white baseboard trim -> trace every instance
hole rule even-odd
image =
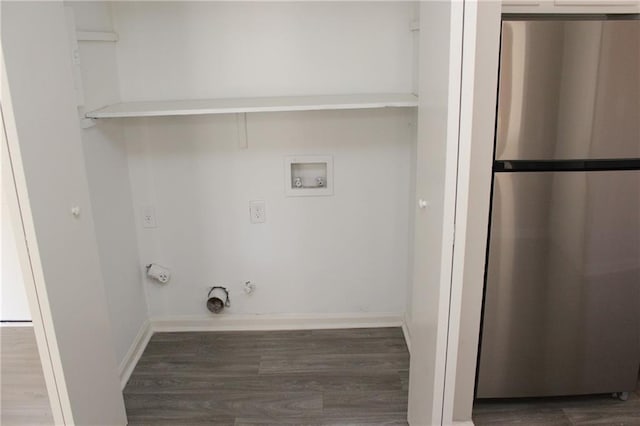
[[[150,339],[153,334],[153,330],[149,321],[145,320],[140,329],[127,353],[119,366],[119,373],[121,389],[124,389],[135,367],[146,347]]]
[[[391,313],[378,313],[374,314],[261,314],[257,315],[223,314],[215,316],[190,316],[156,317],[150,319],[153,332],[206,331],[243,331],[266,330],[292,330],[315,329],[359,328],[376,327],[401,327],[403,323],[403,318],[401,314]]]
[[[33,327],[33,323],[29,320],[24,320],[26,321],[4,321],[0,322],[0,327]]]
[[[407,316],[405,313],[402,324],[402,329],[407,347],[409,352],[410,355],[411,353],[411,337],[409,329],[409,321]]]

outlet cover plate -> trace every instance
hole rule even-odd
[[[253,224],[264,223],[266,220],[266,205],[265,201],[261,200],[253,200],[255,201],[250,201],[249,205],[250,215],[250,222]]]
[[[154,207],[150,205],[147,205],[142,207],[142,219],[144,228],[156,228],[157,226],[155,211]]]

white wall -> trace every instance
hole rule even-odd
[[[1,242],[0,253],[0,321],[31,321],[31,314],[24,286],[24,281],[16,247],[16,238],[13,225],[5,199],[5,189],[2,187],[0,218],[0,238]],[[9,183],[2,181],[0,187]],[[8,165],[2,164],[2,168]]]
[[[81,131],[82,143],[94,215],[94,221],[108,310],[113,331],[116,357],[118,362],[122,364],[141,327],[148,316],[146,300],[142,283],[143,265],[140,260],[138,253],[125,140],[120,122],[99,121],[97,126]],[[108,42],[80,42],[79,47],[83,93],[86,110],[96,109],[106,104],[118,102],[120,98],[117,67],[116,44]],[[75,25],[78,30],[109,31],[113,29],[110,4],[103,2],[69,2],[75,16]]]
[[[404,313],[409,279],[411,164],[415,133],[415,111],[408,109],[248,114],[249,149],[240,150],[236,141],[236,119],[235,115],[124,120],[141,262],[165,264],[173,270],[172,282],[164,286],[148,281],[146,285],[151,316],[204,315],[207,286],[226,285],[232,290],[232,313],[248,314],[265,313]],[[116,3],[113,16],[120,39],[117,46],[123,100],[203,98],[207,97],[386,92],[411,92],[413,83],[413,36],[409,27],[416,11],[413,3]],[[304,154],[332,155],[334,159],[335,195],[328,197],[284,197],[284,156]],[[250,225],[248,211],[249,200],[266,200],[266,224]],[[142,208],[147,205],[155,206],[158,228],[141,228]],[[243,294],[241,284],[249,279],[258,286],[251,297]]]
[[[416,11],[415,3],[409,2],[114,2],[114,19],[120,39],[118,46],[120,77],[123,99],[128,101],[220,97],[242,97],[381,92],[411,92],[413,88],[413,36],[409,28]]]
[[[366,111],[255,114],[249,117],[249,150],[238,150],[235,135],[235,116],[183,117],[126,122],[134,198],[140,219],[143,205],[155,206],[158,225],[155,229],[138,228],[142,260],[170,266],[174,274],[170,283],[164,286],[151,282],[147,284],[151,316],[204,314],[207,286],[224,285],[232,289],[232,313],[337,313],[404,312],[407,286],[408,232],[412,110]],[[334,195],[325,197],[286,197],[284,190],[284,156],[306,154],[332,155],[334,160]],[[266,224],[250,224],[248,209],[250,200],[266,200]],[[242,294],[242,283],[248,279],[257,284],[257,290],[251,297]]]

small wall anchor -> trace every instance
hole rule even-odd
[[[246,294],[250,294],[254,292],[255,290],[255,284],[254,284],[249,281],[246,281],[244,285],[244,291]]]

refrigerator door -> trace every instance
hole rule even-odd
[[[640,356],[640,169],[631,171],[500,173],[495,174],[486,292],[478,377],[477,398],[489,398],[565,395],[629,391],[636,389]]]
[[[640,20],[556,20],[503,21],[499,90],[498,119],[495,160],[542,160],[640,158]]]

